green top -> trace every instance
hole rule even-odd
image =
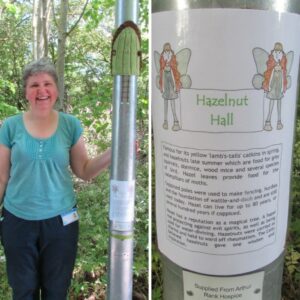
[[[11,164],[10,175],[4,198],[4,208],[16,216],[28,220],[41,220],[53,217],[61,214],[71,209],[76,203],[75,195],[73,189],[73,184],[69,168],[70,162],[70,149],[78,140],[81,135],[83,130],[78,119],[70,115],[63,113],[59,113],[59,118],[57,130],[51,137],[43,139],[35,138],[29,134],[25,127],[22,113],[5,120],[0,130],[0,143],[11,149]]]

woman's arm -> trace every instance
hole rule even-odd
[[[10,171],[10,165],[11,165],[10,161],[10,157],[11,153],[10,149],[2,145],[0,145],[0,203],[2,202],[3,198],[6,188],[9,177]]]
[[[71,158],[70,157],[72,172],[78,177],[84,180],[89,180],[95,177],[99,174],[111,164],[111,148],[108,149],[103,153],[91,159],[89,159],[86,149],[84,140],[82,136],[81,136],[77,143],[72,147],[70,152]]]

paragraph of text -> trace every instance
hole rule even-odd
[[[184,148],[164,143],[162,144],[164,179],[165,211],[167,226],[167,236],[170,241],[188,250],[206,253],[225,255],[254,251],[274,242],[276,234],[277,214],[277,205],[280,183],[281,145],[274,145],[264,148],[251,149],[243,151],[237,150],[225,151],[205,150]]]

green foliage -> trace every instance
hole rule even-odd
[[[149,228],[148,217],[149,213],[148,208],[148,164],[142,161],[138,164],[136,177],[137,181],[136,190],[136,197],[135,201],[136,205],[135,212],[135,233],[136,241],[134,253],[135,258],[134,273],[136,277],[147,274],[148,274],[148,262],[149,240],[148,232]],[[144,278],[146,286],[143,287],[143,292],[145,292],[148,286],[148,282],[146,278]]]
[[[292,276],[296,274],[298,280],[300,279],[299,275],[300,275],[299,263],[300,257],[300,253],[297,251],[291,246],[289,246],[287,255],[286,256],[286,266],[288,273]]]
[[[89,4],[89,5],[84,15],[84,18],[87,22],[86,28],[89,30],[96,29],[99,25],[99,23],[106,19],[107,15],[111,16],[113,14],[115,6],[115,1],[111,0],[92,0]]]
[[[11,290],[8,284],[6,273],[5,264],[5,258],[4,254],[3,249],[4,248],[0,247],[0,286],[1,294],[0,299],[12,299],[12,295]],[[2,297],[4,298],[1,298]]]
[[[287,252],[285,258],[285,263],[283,292],[284,300],[295,299],[300,299],[300,121],[298,116],[297,126],[296,127],[293,164],[294,170],[293,169],[292,192],[292,213],[291,220],[288,237],[288,241]]]
[[[159,252],[155,244],[154,244],[152,248],[152,299],[155,300],[160,300],[162,299],[163,291],[162,270],[162,269]]]
[[[31,35],[30,29],[31,27],[31,21],[29,17],[30,7],[27,2],[21,5],[14,4],[10,1],[4,1],[0,7],[0,10],[2,10],[2,14],[0,20],[0,54],[1,58],[0,63],[0,102],[5,102],[10,105],[15,106],[19,109],[25,108],[25,103],[23,96],[21,77],[21,73],[29,54]]]
[[[293,215],[290,228],[287,251],[285,259],[285,269],[286,279],[290,279],[288,281],[289,289],[286,289],[286,293],[290,298],[286,299],[298,299],[300,296],[300,233],[300,205],[299,192],[298,195],[293,199],[294,203],[293,208]],[[299,176],[298,178],[298,187],[299,185]]]
[[[18,113],[18,109],[16,107],[12,106],[10,106],[10,105],[3,102],[0,102],[0,121],[10,116],[14,115]]]
[[[77,194],[80,217],[80,234],[78,254],[74,272],[74,276],[70,292],[70,299],[80,299],[80,297],[85,297],[90,296],[91,291],[101,290],[104,296],[104,293],[107,279],[106,276],[107,251],[108,233],[108,222],[107,218],[108,206],[108,175],[106,171],[95,183],[87,185],[79,184],[77,187],[78,192]]]
[[[88,184],[77,183],[77,187],[78,203],[80,215],[80,235],[78,256],[74,272],[74,276],[70,293],[70,299],[83,299],[93,295],[98,299],[104,299],[107,282],[108,243],[109,237],[109,221],[108,223],[109,197],[108,172],[104,172],[95,182]],[[147,193],[148,189],[147,172],[147,165],[142,165],[138,164],[137,177],[138,186],[136,192],[136,213],[135,236],[134,259],[134,289],[141,294],[148,295],[148,261],[147,257],[148,249],[148,221],[145,215],[148,215],[148,208]]]

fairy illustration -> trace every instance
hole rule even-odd
[[[276,42],[273,49],[270,54],[262,48],[253,48],[253,54],[258,74],[255,74],[252,81],[254,88],[264,90],[266,98],[270,99],[269,105],[268,114],[264,124],[264,130],[268,131],[272,131],[271,118],[275,102],[277,103],[277,131],[283,128],[281,116],[281,110],[282,100],[287,89],[291,88],[291,76],[289,75],[293,61],[294,53],[291,51],[286,54],[283,50],[283,46],[281,42]]]
[[[158,74],[156,80],[156,84],[157,88],[161,91],[164,102],[164,117],[163,128],[168,130],[168,107],[170,102],[173,119],[173,123],[172,130],[177,131],[181,129],[177,115],[176,110],[176,105],[175,101],[179,95],[180,89],[185,88],[191,87],[191,80],[190,76],[185,73],[187,73],[187,69],[191,54],[191,50],[186,48],[182,50],[175,54],[171,47],[171,43],[165,43],[161,54],[154,50],[154,58],[156,70]]]

